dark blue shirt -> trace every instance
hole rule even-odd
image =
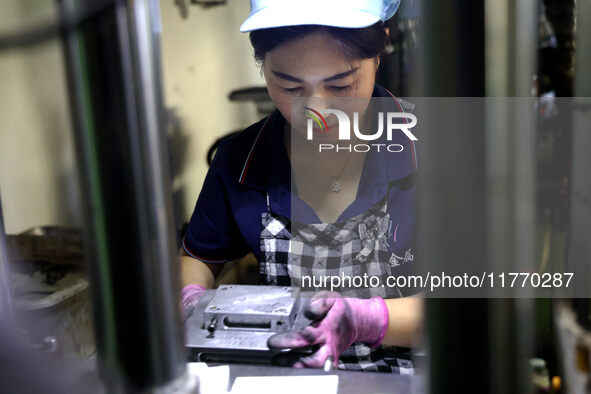
[[[298,220],[307,223],[320,223],[319,219],[313,209],[291,193],[291,167],[283,139],[285,120],[279,111],[275,110],[270,116],[249,127],[237,135],[223,141],[220,145],[207,174],[182,244],[189,256],[209,263],[224,262],[240,258],[252,251],[260,262],[261,214],[267,211],[267,193],[272,212],[289,218],[297,210]],[[380,201],[388,194],[388,209],[392,223],[389,242],[391,252],[402,258],[408,250],[415,251],[415,239],[416,195],[415,176],[417,168],[417,157],[415,143],[402,133],[395,133],[392,141],[377,141],[389,144],[400,144],[405,148],[399,153],[369,151],[366,157],[355,201],[343,211],[337,223],[362,213]],[[399,102],[385,89],[376,84],[373,97],[390,97],[396,111],[403,112]]]

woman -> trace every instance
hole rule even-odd
[[[302,285],[303,274],[319,272],[354,275],[371,272],[381,275],[403,275],[413,263],[416,154],[412,140],[399,141],[404,153],[396,156],[346,150],[321,152],[305,138],[305,132],[297,121],[299,114],[292,112],[292,104],[299,99],[313,98],[323,100],[384,98],[401,111],[398,101],[374,81],[389,31],[383,24],[398,8],[399,0],[324,0],[289,2],[278,0],[251,0],[251,14],[240,30],[249,31],[256,58],[261,64],[269,93],[277,108],[273,114],[220,145],[207,175],[181,249],[183,304],[189,312],[207,288],[211,288],[224,263],[253,252],[261,266],[261,284]],[[305,314],[315,322],[302,331],[276,334],[267,342],[271,348],[294,349],[314,345],[317,349],[312,355],[289,361],[294,367],[323,367],[328,359],[341,369],[374,370],[401,373],[412,372],[408,348],[415,345],[422,320],[422,301],[397,288],[395,293],[373,288],[355,298],[323,292],[311,299]],[[337,142],[336,126],[325,121],[324,127],[315,126],[316,142]],[[383,296],[363,298],[381,292]]]

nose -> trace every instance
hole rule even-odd
[[[317,111],[322,112],[323,110],[331,108],[331,104],[330,102],[331,98],[329,94],[321,87],[315,87],[310,90],[306,93],[309,93],[304,96],[304,106],[315,109]]]
[[[307,97],[314,99],[324,99],[329,97],[326,90],[321,86],[312,86]]]

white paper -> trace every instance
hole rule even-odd
[[[247,377],[240,377],[236,378],[230,394],[249,394],[253,393],[260,394],[311,394],[315,393],[330,394],[336,394],[338,389],[338,375],[318,375],[316,376],[269,376]]]
[[[200,363],[189,363],[188,366],[190,373],[199,378],[199,394],[226,394],[228,389],[230,373],[229,366],[226,365],[222,366],[208,367],[206,363]]]

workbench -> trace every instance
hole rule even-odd
[[[237,377],[266,376],[299,376],[338,375],[338,394],[380,393],[405,394],[409,393],[418,394],[426,392],[423,375],[394,375],[385,373],[346,371],[336,370],[325,372],[319,369],[296,369],[285,367],[277,367],[262,365],[228,364],[230,371],[230,375],[228,389],[231,389]],[[67,365],[63,370],[68,371],[70,387],[84,387],[84,392],[91,394],[101,394],[106,392],[97,377],[96,359],[88,359]],[[315,394],[307,392],[301,394]],[[219,364],[210,364],[214,366]]]

